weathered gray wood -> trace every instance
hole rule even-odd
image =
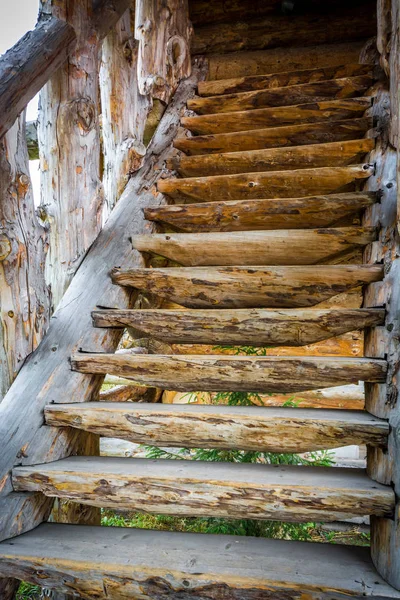
[[[164,310],[160,309],[136,310],[96,310],[92,314],[95,327],[130,327],[144,335],[172,343],[193,343],[221,345],[234,344],[253,344],[287,346],[300,346],[312,343],[348,332],[384,323],[385,313],[383,309],[308,309],[298,310],[292,309],[270,310],[266,309],[206,310]]]
[[[308,228],[358,223],[360,212],[376,202],[376,193],[370,193],[356,192],[352,193],[300,198],[259,199],[236,201],[195,203],[164,206],[144,210],[146,219],[171,226],[175,229],[188,232],[266,230]]]
[[[354,190],[355,182],[370,177],[374,170],[374,166],[370,164],[342,167],[325,167],[314,169],[306,169],[264,172],[258,173],[245,173],[234,175],[224,175],[205,177],[180,178],[163,179],[158,182],[158,190],[172,198],[180,199],[187,198],[195,200],[214,201],[262,198],[293,197],[297,195],[307,195],[337,193]]]
[[[102,403],[93,402],[85,404],[50,405],[44,410],[47,424],[60,427],[68,426],[95,433],[107,437],[115,437],[137,443],[164,446],[236,449],[252,451],[287,452],[307,452],[356,444],[385,445],[389,430],[388,423],[361,411],[357,412],[333,410],[290,408],[263,408],[255,407],[161,404],[150,404]]]
[[[260,128],[275,127],[287,125],[295,125],[301,123],[313,123],[331,120],[339,120],[362,117],[367,109],[371,107],[371,98],[355,98],[314,102],[285,107],[265,108],[214,115],[204,115],[182,118],[182,125],[194,133],[203,135],[229,133],[241,131],[246,131]]]
[[[166,298],[170,301],[191,308],[231,308],[258,307],[284,308],[312,306],[331,297],[361,285],[381,280],[383,276],[383,267],[378,265],[370,266],[356,265],[292,267],[219,267],[133,269],[129,270],[114,269],[112,273],[113,281],[119,285],[137,288]]]
[[[390,487],[379,484],[368,478],[363,469],[331,468],[209,462],[185,460],[164,460],[106,457],[71,457],[48,464],[18,467],[13,470],[13,486],[18,491],[40,491],[48,496],[72,499],[81,503],[109,508],[123,508],[131,510],[141,510],[144,505],[147,512],[191,516],[263,519],[271,519],[299,522],[313,520],[333,521],[368,514],[391,516],[395,503],[394,492]]]
[[[71,366],[74,371],[96,375],[109,373],[120,376],[130,376],[141,384],[179,391],[228,391],[283,392],[295,392],[364,381],[385,382],[387,366],[385,360],[327,357],[276,357],[212,355],[150,355],[100,354],[79,353],[71,356]]]
[[[374,228],[352,227],[308,230],[307,229],[210,233],[174,233],[132,236],[132,245],[136,250],[160,255],[185,266],[198,266],[285,265],[302,265],[334,262],[338,256],[345,256],[358,248],[362,248],[377,239],[377,233]]]
[[[339,142],[347,140],[354,140],[364,137],[373,124],[370,116],[348,120],[335,120],[312,123],[275,127],[255,129],[247,131],[209,135],[203,135],[188,137],[180,137],[174,140],[174,146],[189,155],[213,154],[223,152],[239,152],[272,148],[277,148],[333,142]]]
[[[63,525],[45,524],[34,531],[0,545],[0,573],[6,575],[13,573],[31,582],[41,584],[45,575],[48,587],[75,593],[87,598],[102,598],[105,590],[114,597],[128,597],[142,596],[143,600],[151,600],[166,594],[173,600],[188,594],[206,600],[212,593],[215,600],[223,600],[229,594],[230,600],[263,600],[266,596],[283,595],[291,599],[305,593],[313,600],[335,600],[344,596],[355,598],[363,597],[385,600],[389,598],[400,598],[400,594],[387,584],[375,571],[367,548],[338,545],[216,535],[194,534],[122,528],[75,527]]]
[[[118,289],[110,285],[109,270],[116,262],[131,266],[144,265],[139,255],[133,255],[128,238],[132,231],[151,231],[150,223],[146,224],[141,216],[143,207],[164,201],[154,192],[154,182],[162,171],[162,164],[179,125],[179,112],[193,92],[198,80],[195,74],[180,88],[162,120],[159,129],[148,150],[148,159],[138,175],[131,180],[126,190],[96,241],[91,247],[52,321],[48,333],[38,349],[29,357],[6,397],[0,405],[0,437],[3,447],[0,460],[1,495],[0,500],[0,538],[7,538],[18,532],[29,529],[47,517],[47,503],[44,499],[35,506],[35,521],[29,518],[29,501],[11,495],[9,472],[15,463],[22,464],[50,461],[69,454],[77,447],[77,436],[71,430],[43,427],[42,407],[51,402],[63,400],[86,401],[96,396],[102,382],[102,377],[89,377],[71,372],[68,359],[71,353],[81,347],[94,351],[115,351],[121,333],[92,328],[91,310],[97,305],[129,308],[133,299],[124,289]]]

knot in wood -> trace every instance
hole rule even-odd
[[[6,235],[2,234],[2,236],[0,233],[0,261],[1,261],[5,260],[12,250],[12,246],[10,241]]]
[[[95,124],[95,120],[96,112],[95,107],[92,101],[88,98],[81,98],[77,100],[76,99],[75,104],[76,118],[78,126],[83,134],[87,134],[94,128]]]

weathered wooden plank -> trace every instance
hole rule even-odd
[[[145,217],[149,220],[167,224],[175,229],[188,232],[266,230],[307,228],[332,226],[338,223],[345,224],[357,223],[360,211],[374,204],[376,197],[376,193],[355,192],[351,193],[299,198],[257,199],[251,200],[181,204],[145,209]]]
[[[362,248],[377,239],[376,228],[350,227],[343,228],[282,230],[210,233],[177,233],[138,235],[132,236],[132,245],[134,249],[162,256],[186,266],[295,265],[327,263],[335,260],[339,255],[344,256],[358,248]]]
[[[160,309],[136,310],[114,310],[96,310],[92,314],[95,327],[130,327],[144,335],[172,343],[211,344],[217,345],[238,344],[252,344],[256,340],[260,345],[299,346],[313,343],[348,332],[384,323],[385,313],[383,309],[342,309],[264,310],[257,309],[231,310],[164,310]]]
[[[295,392],[364,381],[379,382],[385,381],[387,366],[385,360],[352,358],[322,357],[277,357],[210,355],[153,355],[97,354],[81,353],[72,355],[71,364],[73,371],[96,375],[108,373],[121,376],[130,376],[142,384],[180,391],[227,391],[284,392]]]
[[[249,173],[203,177],[161,179],[158,183],[158,190],[163,193],[173,198],[179,199],[186,198],[197,200],[212,201],[234,200],[262,198],[293,197],[297,195],[307,195],[337,193],[354,190],[356,180],[368,179],[373,173],[375,167],[371,164],[361,164],[352,166],[338,167],[325,167],[314,169],[306,169]]]
[[[252,451],[287,452],[307,452],[356,444],[385,445],[389,430],[388,423],[364,412],[303,409],[196,405],[192,404],[143,404],[137,405],[122,403],[91,403],[86,404],[50,405],[44,410],[47,424],[60,427],[73,427],[108,437],[114,437],[138,443],[164,446],[236,449]]]
[[[350,98],[365,95],[368,89],[372,86],[374,79],[371,75],[361,75],[359,76],[342,78],[270,89],[222,95],[208,98],[196,97],[188,101],[188,108],[199,114],[217,114],[256,109],[263,107],[275,107],[288,106],[337,98]]]
[[[210,3],[206,0],[197,0],[190,3],[190,17],[192,22],[197,26],[203,25],[207,23],[224,22],[252,17],[257,17],[263,14],[276,12],[279,4],[278,0],[226,0],[222,3]]]
[[[212,115],[204,115],[181,118],[182,125],[194,133],[202,135],[229,133],[240,131],[246,131],[261,128],[274,127],[304,123],[312,123],[331,120],[340,120],[363,116],[365,111],[371,106],[371,98],[352,98],[336,100],[327,100],[316,102],[310,102],[298,105],[273,108],[264,108]]]
[[[327,409],[354,410],[363,410],[365,407],[365,398],[363,386],[359,384],[350,384],[348,385],[301,392],[300,394],[296,394],[295,399],[298,408]],[[287,401],[293,401],[293,394],[272,394],[270,395],[261,395],[259,399],[254,398],[254,402],[257,406],[274,407],[286,406]]]
[[[377,599],[400,598],[400,594],[386,583],[376,572],[371,561],[368,548],[270,539],[155,531],[115,527],[76,527],[64,525],[45,524],[30,533],[0,544],[0,573],[5,575],[14,574],[26,580],[41,585],[45,576],[48,587],[78,594],[88,599],[101,598],[106,588],[108,595],[131,598],[139,595],[145,600],[151,600],[166,593],[173,600],[188,594],[206,600],[212,595],[217,600],[221,600],[228,595],[231,600],[261,600],[267,596],[282,595],[291,599],[305,593],[312,600],[330,600],[334,597],[364,597]],[[146,556],[146,567],[143,563]]]
[[[339,78],[362,75],[371,74],[374,69],[373,65],[353,63],[336,66],[323,67],[266,74],[245,76],[233,78],[199,82],[198,87],[198,94],[203,97],[260,90],[280,88],[286,86],[291,86]]]
[[[247,131],[209,135],[203,135],[188,137],[180,137],[174,140],[174,146],[189,155],[199,155],[223,152],[239,152],[269,148],[306,145],[334,142],[342,142],[348,140],[354,140],[364,137],[368,130],[372,128],[372,120],[369,116],[347,120],[335,120],[312,123],[256,129]]]
[[[315,14],[311,20],[309,15],[298,15],[294,20],[292,16],[276,15],[248,22],[244,21],[236,23],[234,27],[229,23],[208,25],[197,29],[192,44],[192,54],[227,52],[242,50],[254,50],[299,45],[327,44],[335,42],[349,42],[372,37],[375,33],[374,5],[369,4],[369,11],[364,7],[351,7],[327,18],[324,14]]]
[[[182,177],[211,176],[215,175],[273,171],[295,169],[343,166],[360,163],[365,159],[365,155],[374,148],[375,140],[371,138],[319,144],[294,146],[287,148],[279,148],[245,151],[241,150],[226,153],[195,156],[178,156],[171,158],[168,162],[168,167],[179,172]]]
[[[18,467],[13,470],[13,484],[16,491],[40,491],[47,496],[64,498],[99,507],[138,510],[145,506],[147,512],[191,516],[286,520],[290,522],[301,522],[313,520],[335,521],[362,515],[392,516],[395,501],[393,489],[370,480],[363,469],[331,468],[207,462],[187,460],[162,460],[109,457],[71,457],[48,464]]]
[[[329,298],[358,286],[381,280],[383,276],[383,267],[379,265],[369,266],[363,265],[325,265],[323,266],[287,267],[219,267],[132,269],[113,269],[112,276],[114,283],[147,291],[165,297],[169,300],[190,308],[222,308],[261,307],[284,308],[312,306]]]

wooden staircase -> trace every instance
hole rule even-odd
[[[174,140],[175,151],[166,164],[178,176],[160,179],[157,190],[170,199],[170,204],[144,209],[145,218],[159,227],[159,233],[132,236],[132,252],[164,258],[163,266],[113,267],[108,291],[142,290],[179,305],[170,309],[95,308],[92,315],[96,330],[129,328],[167,343],[226,345],[304,346],[352,331],[384,325],[385,308],[338,308],[328,303],[335,296],[384,279],[383,264],[363,264],[363,250],[377,239],[377,229],[362,224],[362,212],[380,201],[377,192],[362,191],[362,185],[375,172],[367,157],[375,142],[370,113],[375,69],[351,61],[338,65],[199,82],[198,96],[187,102],[187,109],[198,114],[180,119],[185,132]],[[128,599],[201,598],[248,600],[303,595],[313,598],[353,597],[400,598],[374,569],[367,549],[261,539],[49,524],[43,524],[32,531],[0,543],[0,574],[16,576],[86,598]],[[96,506],[176,515],[300,521],[333,521],[358,516],[392,517],[395,505],[393,487],[375,482],[361,469],[305,467],[74,456],[39,464],[23,464],[12,471],[14,494],[42,494]],[[132,404],[99,402],[63,404],[59,397],[45,407],[46,428],[69,428],[156,446],[236,449],[275,452],[308,452],[356,444],[385,449],[389,433],[389,423],[364,411],[194,405]],[[110,374],[129,377],[144,385],[189,392],[204,391],[295,392],[363,382],[385,383],[388,369],[386,359],[369,357],[192,355],[114,353],[109,350],[82,352],[77,347],[71,358],[71,369],[88,377]]]

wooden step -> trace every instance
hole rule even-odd
[[[366,95],[367,90],[371,87],[374,81],[373,76],[368,74],[354,77],[347,77],[284,87],[223,95],[206,98],[198,97],[188,100],[187,107],[201,115],[251,110],[263,107],[273,107],[290,106],[330,99],[351,98]]]
[[[257,75],[253,75],[233,78],[210,81],[201,81],[198,85],[198,94],[205,97],[212,96],[278,88],[303,84],[342,78],[347,77],[365,75],[372,75],[374,69],[373,65],[354,63],[342,65],[299,70]]]
[[[118,527],[96,527],[46,523],[27,533],[0,543],[0,575],[17,578],[50,588],[92,599],[103,598],[106,592],[111,599],[141,597],[145,600],[168,597],[208,599],[255,600],[270,597],[305,597],[315,600],[336,597],[367,598],[383,600],[400,598],[400,593],[386,583],[377,573],[372,563],[369,548],[350,546],[235,536],[159,531]]]
[[[181,119],[182,126],[197,134],[203,135],[229,133],[252,130],[260,128],[274,127],[304,123],[311,123],[334,120],[339,120],[362,117],[367,109],[371,107],[372,99],[367,97],[345,99],[327,100],[274,108],[263,108],[245,111],[240,111],[220,114],[185,117]]]
[[[352,331],[384,324],[386,312],[382,309],[288,309],[274,310],[270,309],[202,310],[167,310],[159,309],[137,310],[102,309],[92,313],[94,327],[132,328],[140,333],[140,338],[144,335],[171,343],[207,344],[222,345],[252,345],[256,339],[258,345],[279,346],[301,346],[314,343]]]
[[[343,166],[360,163],[365,159],[365,155],[375,147],[375,140],[371,138],[362,139],[321,144],[293,146],[288,148],[261,149],[248,151],[238,151],[226,153],[195,156],[175,156],[167,162],[167,167],[172,170],[176,170],[183,177],[212,176],[216,175],[274,171],[296,169]]]
[[[176,199],[187,198],[197,200],[212,201],[235,200],[260,198],[293,197],[297,195],[307,195],[337,193],[354,190],[355,182],[370,177],[374,172],[374,166],[369,164],[362,164],[353,166],[337,167],[327,167],[315,169],[306,169],[252,173],[244,173],[233,175],[223,175],[204,177],[162,179],[158,181],[158,191]]]
[[[358,217],[361,211],[376,202],[376,192],[355,192],[350,193],[300,198],[292,198],[260,199],[235,201],[194,203],[187,204],[162,206],[154,208],[148,208],[144,211],[146,219],[166,224],[178,230],[189,232],[266,230],[309,228],[333,226],[337,224],[351,225]]]
[[[41,492],[48,496],[77,501],[84,504],[116,509],[142,510],[144,506],[147,513],[211,517],[284,520],[297,522],[315,520],[332,521],[366,515],[391,516],[395,501],[393,488],[373,482],[362,469],[331,468],[178,460],[75,456],[42,465],[16,467],[13,471],[12,480],[15,491]]]
[[[53,404],[46,407],[45,416],[47,425],[62,427],[71,427],[108,437],[114,437],[136,443],[160,446],[232,449],[251,451],[285,453],[301,453],[352,445],[386,446],[389,429],[388,423],[363,411],[352,411],[292,408],[268,408],[252,406],[238,406],[182,404],[120,403],[91,402],[72,404]]]
[[[146,268],[127,270],[114,269],[111,274],[114,283],[143,290],[165,298],[180,305],[192,308],[238,308],[255,307],[286,308],[311,306],[356,287],[383,279],[383,265],[324,265],[324,266],[280,267],[217,267],[178,268]]]
[[[371,116],[346,120],[336,120],[267,128],[238,132],[177,138],[174,142],[175,147],[189,155],[195,155],[212,154],[226,152],[242,152],[252,150],[259,150],[276,147],[285,147],[344,141],[362,138],[373,125]]]
[[[302,265],[334,262],[339,256],[344,257],[358,248],[362,248],[377,239],[376,229],[369,227],[343,227],[345,228],[283,230],[210,233],[176,233],[141,235],[132,236],[132,245],[134,249],[162,256],[185,266],[284,265]]]
[[[91,374],[108,374],[120,376],[128,376],[143,385],[184,392],[195,391],[248,391],[268,393],[279,392],[294,392],[343,385],[360,381],[381,382],[386,381],[387,361],[366,358],[336,357],[317,357],[202,355],[165,355],[100,354],[78,353],[71,357],[71,370]]]

